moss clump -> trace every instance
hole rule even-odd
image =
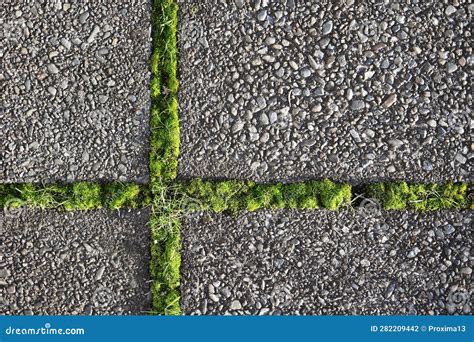
[[[157,97],[161,94],[160,83],[159,78],[153,76],[150,87],[151,89],[151,96],[152,98]]]
[[[176,37],[178,4],[173,0],[153,0],[153,52],[151,61],[152,79],[151,85],[152,105],[150,125],[151,123],[151,130],[150,173],[153,181],[171,181],[176,178],[177,168],[177,161],[179,153],[179,125],[177,95],[178,86],[177,73],[177,54]]]
[[[64,208],[67,210],[85,210],[101,208],[103,204],[102,203],[102,188],[100,184],[96,183],[79,182],[72,185],[72,193],[64,203]]]
[[[150,164],[150,171],[152,179],[163,181],[173,181],[176,177],[178,163],[177,162],[179,153],[179,141],[180,143],[179,133],[178,104],[175,95],[156,101],[151,111],[151,141]]]
[[[250,183],[248,189],[247,188],[248,194],[244,197],[242,197],[243,203],[240,208],[250,211],[254,211],[258,209],[265,208],[276,209],[285,207],[285,201],[283,193],[283,185],[281,184],[270,185],[258,184]]]
[[[242,205],[242,198],[247,192],[252,183],[248,182],[229,181],[217,182],[212,182],[204,181],[201,179],[193,179],[191,182],[182,182],[177,190],[177,196],[182,196],[183,198],[182,208],[184,211],[211,210],[218,212],[229,211],[235,211],[241,209]]]
[[[252,182],[234,181],[213,182],[196,179],[189,182],[182,183],[179,190],[188,201],[194,204],[193,210],[210,210],[218,212],[228,211],[233,212],[244,210],[253,211],[260,209],[279,209],[283,208],[302,209],[316,209],[321,205],[329,209],[333,210],[345,205],[349,205],[351,200],[351,186],[343,184],[336,184],[328,180],[323,181],[305,182],[290,184],[256,184]]]
[[[125,206],[132,208],[138,208],[140,203],[139,198],[140,190],[140,186],[136,184],[111,183],[106,185],[104,189],[105,191],[104,198],[105,202],[104,203],[106,207],[113,209],[118,209]]]
[[[79,182],[72,184],[43,185],[39,184],[15,184],[3,185],[0,189],[0,203],[2,207],[14,208],[23,206],[27,206],[41,208],[55,208],[69,210],[88,210],[101,208],[105,206],[114,209],[125,207],[134,208],[143,207],[151,203],[151,195],[148,187],[135,184],[128,184],[112,183],[104,184],[88,182]]]
[[[410,208],[422,211],[430,211],[444,209],[460,209],[469,207],[468,198],[468,185],[465,183],[454,183],[450,182],[443,184],[408,184],[404,182],[394,182],[392,183],[383,183],[373,184],[366,187],[366,193],[368,197],[376,198],[386,210],[400,210]]]
[[[151,257],[150,269],[153,279],[152,289],[153,299],[153,312],[159,314],[176,315],[180,313],[179,293],[181,256],[180,255],[180,222],[181,204],[179,198],[173,197],[176,189],[168,186],[163,183],[156,182],[152,185],[153,201],[151,221],[152,236]]]
[[[319,190],[321,198],[321,202],[324,207],[330,210],[335,210],[343,206],[350,205],[352,197],[352,189],[351,185],[347,184],[337,184],[327,179],[312,186]]]
[[[16,208],[22,206],[25,202],[21,197],[21,193],[19,188],[23,185],[5,184],[0,184],[0,203],[2,208]]]
[[[163,270],[162,276],[165,283],[170,289],[174,289],[179,287],[180,275],[180,266],[181,262],[180,247],[180,238],[179,229],[171,234],[170,234],[169,238],[165,241],[164,258],[166,261],[166,266]]]
[[[288,184],[284,186],[283,195],[285,203],[285,206],[294,209],[298,208],[301,204],[301,203],[306,201],[308,197],[308,189],[305,183],[296,183],[292,184]],[[317,206],[317,199],[316,204]]]
[[[68,187],[59,185],[37,185],[29,183],[30,184],[13,184],[2,186],[2,195],[1,202],[3,207],[16,208],[16,207],[27,206],[43,208],[52,208],[59,207],[67,197],[68,191]]]

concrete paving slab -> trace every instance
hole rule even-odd
[[[183,177],[245,178],[257,181],[292,181],[323,177],[355,183],[396,179],[421,182],[469,179],[473,152],[470,136],[472,125],[472,93],[469,79],[473,74],[474,59],[470,42],[469,21],[472,10],[467,1],[458,1],[456,5],[439,2],[387,1],[365,2],[343,1],[212,1],[180,0],[179,57],[181,138],[179,175]]]
[[[150,311],[151,303],[149,266],[150,258],[150,247],[149,210],[117,211],[98,210],[94,211],[64,212],[52,210],[22,209],[0,211],[0,315],[64,315],[145,314]]]
[[[201,213],[190,215],[183,220],[182,283],[182,307],[185,314],[279,315],[388,314],[402,315],[423,314],[471,314],[472,284],[471,223],[473,215],[471,211],[422,213],[408,212],[305,211],[260,211],[235,216]]]
[[[7,1],[0,6],[0,33],[2,42],[0,48],[0,134],[2,138],[2,147],[0,151],[0,182],[46,182],[90,180],[147,182],[148,178],[149,84],[150,79],[149,60],[151,47],[150,24],[151,5],[147,0],[132,1],[121,0],[104,3],[97,1],[68,2],[62,1]]]

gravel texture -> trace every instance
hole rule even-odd
[[[0,59],[0,134],[5,142],[0,149],[0,182],[44,182],[90,180],[112,180],[146,182],[148,177],[149,83],[149,59],[151,46],[150,25],[151,6],[147,0],[132,1],[120,0],[105,3],[96,1],[6,1],[0,7],[0,32],[1,36]]]
[[[102,210],[64,213],[60,211],[23,209],[0,212],[0,314],[15,315],[49,315],[144,314],[150,310],[150,302],[149,249],[150,239],[148,223],[150,212],[146,210],[136,211],[110,211]]]
[[[291,0],[269,1],[204,1],[180,0],[179,57],[181,138],[180,177],[250,178],[257,181],[292,181],[324,176],[336,180],[359,182],[394,179],[417,181],[467,180],[471,177],[469,173],[474,147],[470,141],[472,97],[470,79],[473,75],[474,56],[470,42],[469,18],[474,9],[467,1],[387,1],[299,1]]]
[[[325,211],[302,212],[290,211],[246,213],[236,217],[213,214],[192,214],[183,221],[182,284],[182,305],[185,314],[244,314],[248,315],[307,314],[471,314],[472,273],[471,236],[470,228],[473,212],[439,212],[424,214],[409,212],[371,212],[359,211]]]

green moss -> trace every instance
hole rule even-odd
[[[249,211],[253,211],[265,207],[269,207],[271,203],[272,199],[272,194],[269,188],[263,185],[256,184],[258,185],[253,186],[246,199],[247,203],[247,207]]]
[[[136,208],[139,206],[139,202],[140,186],[136,184],[111,183],[105,186],[105,205],[109,208],[114,209],[118,209],[122,207],[127,206],[132,208]]]
[[[444,184],[417,184],[409,186],[409,193],[407,201],[407,205],[423,211],[428,210],[430,211],[442,209],[461,208],[468,208],[467,193],[468,187],[466,183],[461,183],[455,184],[451,182]]]
[[[261,208],[261,206],[257,199],[248,199],[247,201],[247,205],[246,207],[247,211],[251,212],[256,211],[256,210]]]
[[[183,197],[176,197],[178,186],[171,186],[164,183],[156,182],[152,184],[153,201],[151,221],[152,236],[151,257],[150,269],[153,279],[152,289],[153,297],[153,312],[157,314],[180,314],[180,309],[179,297],[180,269],[181,260],[180,251],[180,219],[182,204],[181,202]]]
[[[167,292],[167,293],[164,299],[164,314],[167,315],[180,315],[181,313],[180,300],[180,294],[177,288]]]
[[[52,185],[37,185],[29,183],[30,184],[17,184],[9,186],[9,192],[2,201],[6,207],[12,207],[27,206],[43,208],[52,208],[59,207],[67,196],[68,190],[68,186]]]
[[[154,51],[152,55],[152,72],[154,76],[151,85],[152,98],[153,102],[150,121],[151,125],[151,138],[150,169],[152,180],[161,181],[171,181],[176,178],[177,166],[177,160],[179,152],[179,125],[177,95],[178,86],[177,73],[177,55],[176,38],[178,6],[174,0],[153,0],[153,41]]]
[[[155,49],[151,57],[151,71],[153,76],[155,76],[159,77],[160,75],[160,54],[158,50],[159,49]]]
[[[165,266],[163,270],[163,278],[165,283],[169,288],[174,289],[179,287],[180,275],[180,266],[181,262],[180,249],[180,235],[178,230],[168,238],[165,243],[164,257],[166,262]]]
[[[321,198],[321,202],[324,207],[330,210],[335,210],[342,206],[346,206],[350,205],[352,198],[352,190],[351,185],[347,184],[336,184],[331,181],[327,179],[314,185],[315,189],[319,188]]]
[[[444,209],[460,209],[469,207],[468,198],[468,185],[465,183],[456,183],[448,182],[444,184],[408,184],[404,182],[396,182],[392,183],[385,183],[373,184],[366,187],[366,193],[368,197],[376,198],[386,210],[399,210],[412,208],[413,209],[423,211],[430,211]]]
[[[156,97],[160,96],[161,92],[160,83],[160,81],[158,77],[153,77],[151,83],[151,97]]]
[[[387,210],[400,210],[406,208],[407,201],[410,191],[407,183],[403,182],[397,182],[391,183],[386,184],[385,202],[385,206]]]
[[[111,183],[105,184],[86,182],[80,182],[72,184],[50,184],[46,185],[36,184],[12,184],[2,186],[0,194],[0,202],[3,207],[14,207],[27,206],[41,208],[55,208],[69,210],[84,210],[97,209],[106,206],[113,209],[124,207],[134,208],[147,206],[151,201],[151,193],[147,186],[142,186],[135,184],[129,184]]]
[[[218,212],[226,211],[233,212],[244,210],[253,211],[260,209],[279,209],[283,208],[304,209],[317,209],[322,203],[325,208],[333,210],[350,204],[351,198],[351,187],[345,184],[337,184],[327,181],[304,182],[291,184],[256,184],[252,182],[234,181],[222,181],[214,182],[195,179],[189,182],[181,183],[180,191],[184,197],[197,204],[193,210],[210,210]]]
[[[63,205],[66,210],[84,210],[102,208],[102,189],[100,184],[94,183],[80,182],[72,185],[72,194],[69,198],[69,200],[66,200]]]
[[[174,186],[168,185],[176,179],[177,171],[180,139],[177,96],[177,92],[179,84],[177,78],[177,48],[176,44],[177,16],[178,7],[175,0],[153,0],[153,53],[151,63],[151,69],[154,77],[151,84],[152,104],[150,123],[151,130],[150,170],[153,213],[151,219],[153,244],[152,249],[151,272],[153,279],[152,291],[153,297],[153,312],[159,314],[171,314],[175,315],[180,313],[179,277],[180,255],[179,251],[180,239],[180,227],[179,216],[186,204],[193,203],[189,194],[179,191],[180,185]],[[216,211],[226,204],[221,201],[223,196],[209,203]]]
[[[306,197],[301,201],[300,205],[301,209],[307,209],[307,210],[311,209],[315,209],[319,208],[317,199],[312,197]]]
[[[295,183],[293,184],[288,184],[284,186],[283,192],[283,196],[287,207],[294,209],[298,208],[304,199],[307,198],[307,193],[306,184],[302,183]]]

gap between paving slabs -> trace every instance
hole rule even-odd
[[[353,190],[350,184],[336,183],[329,180],[314,181],[286,184],[260,184],[249,181],[228,180],[224,181],[203,180],[198,178],[188,181],[156,182],[151,188],[145,185],[113,183],[104,184],[81,182],[70,184],[37,185],[33,184],[0,184],[0,208],[36,207],[45,209],[61,208],[67,211],[74,210],[140,208],[154,204],[158,209],[170,206],[170,210],[185,213],[196,211],[206,211],[236,213],[240,211],[254,211],[260,209],[322,209],[336,210],[342,207],[359,207],[365,198],[376,201],[383,210],[402,210],[411,209],[423,211],[431,211],[445,209],[474,209],[473,192],[467,183],[423,184],[408,184],[404,182],[380,183],[371,184]]]
[[[153,0],[153,52],[151,60],[152,77],[151,86],[152,105],[150,122],[151,130],[150,170],[151,182],[149,186],[117,183],[105,184],[83,182],[59,185],[5,184],[0,185],[0,203],[2,207],[31,206],[45,208],[63,208],[67,210],[83,210],[90,209],[152,206],[151,226],[152,230],[151,265],[153,304],[153,313],[175,315],[181,313],[179,288],[180,282],[180,218],[187,212],[197,211],[234,212],[245,210],[294,208],[299,209],[325,208],[334,210],[356,204],[366,197],[372,199],[364,205],[378,205],[385,209],[406,209],[431,210],[461,208],[473,208],[472,191],[466,183],[426,184],[409,184],[402,182],[373,184],[355,189],[348,184],[337,184],[327,180],[285,184],[257,184],[253,182],[232,180],[224,181],[205,181],[198,179],[187,181],[176,181],[179,147],[179,125],[177,96],[178,84],[176,71],[177,63],[176,38],[178,5],[174,0]]]
[[[466,183],[426,184],[408,184],[404,182],[371,184],[361,189],[352,189],[351,185],[334,183],[330,180],[312,181],[289,184],[258,184],[253,182],[232,180],[222,181],[204,181],[200,179],[194,179],[190,181],[173,181],[169,179],[165,182],[158,176],[149,187],[135,184],[122,184],[118,183],[104,184],[80,182],[73,184],[51,185],[15,184],[0,184],[0,205],[5,208],[15,208],[23,206],[46,208],[61,208],[65,210],[86,210],[103,208],[118,209],[123,207],[136,208],[152,205],[151,225],[152,229],[152,255],[150,267],[153,280],[153,312],[157,314],[177,315],[181,313],[179,288],[180,282],[181,246],[180,239],[181,217],[187,213],[197,211],[206,211],[234,213],[264,209],[316,209],[320,208],[335,210],[346,207],[361,206],[369,210],[393,210],[412,209],[424,211],[428,210],[473,208],[472,191]]]

